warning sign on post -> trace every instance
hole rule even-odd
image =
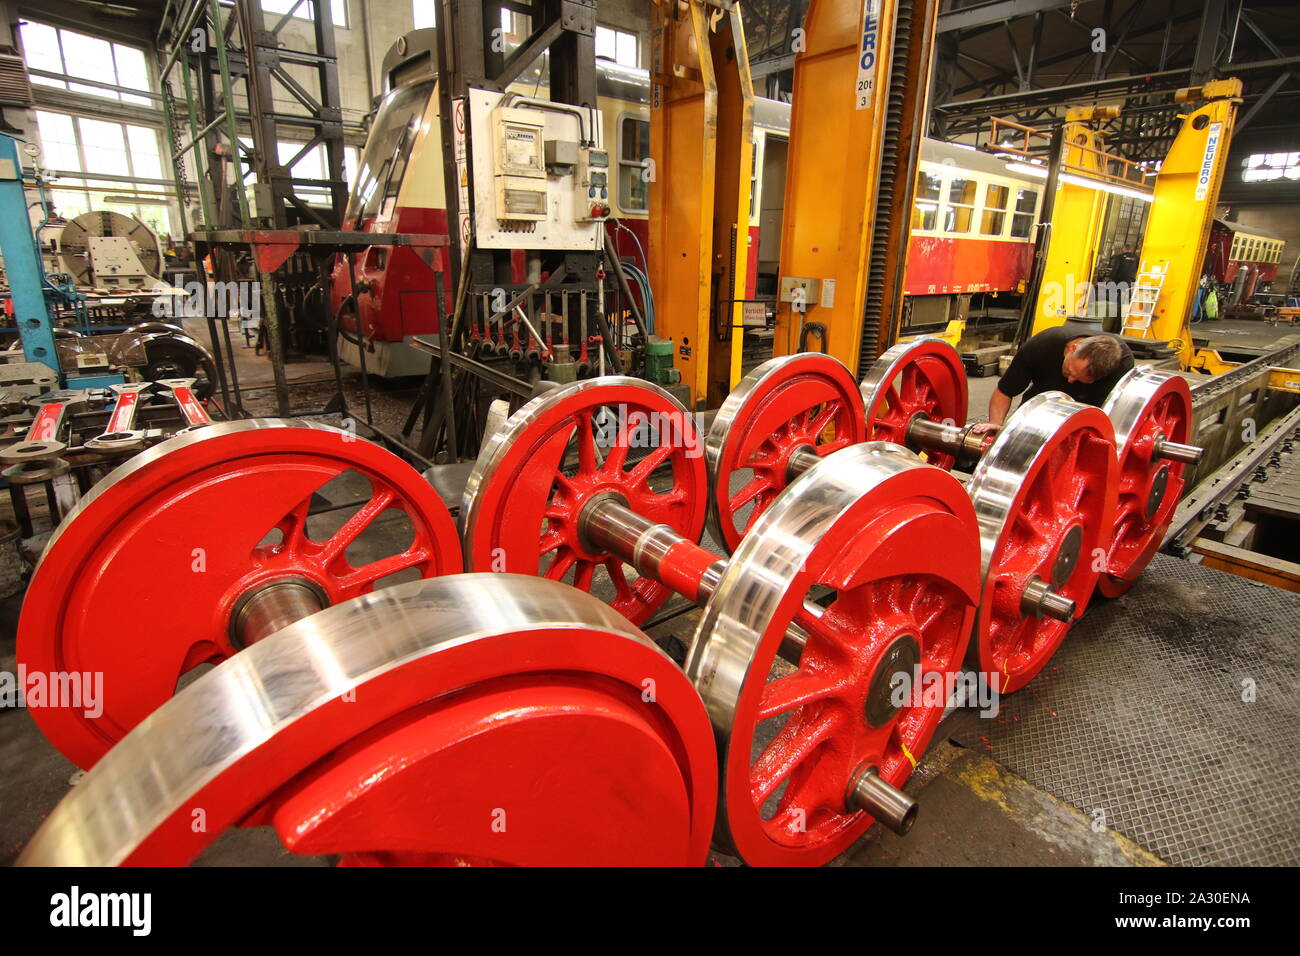
[[[860,36],[859,56],[855,96],[855,109],[861,110],[870,108],[873,100],[878,52],[879,20],[879,0],[864,0]]]

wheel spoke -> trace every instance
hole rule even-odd
[[[342,590],[347,591],[357,587],[371,584],[383,578],[426,562],[431,558],[428,549],[421,548],[405,551],[371,563],[337,579],[337,583]]]
[[[604,564],[619,598],[632,598],[632,588],[626,577],[621,560],[611,556],[605,560]]]
[[[821,410],[809,424],[809,434],[814,442],[831,422],[839,410],[837,403],[829,401],[823,405]]]
[[[837,690],[837,685],[823,674],[812,674],[801,670],[767,683],[762,691],[757,713],[757,720],[763,721],[830,696]]]
[[[756,476],[734,495],[729,499],[728,504],[733,514],[741,509],[770,486],[763,478]]]
[[[589,409],[585,409],[576,416],[576,437],[579,461],[579,469],[582,474],[593,474],[597,469],[595,436],[593,430],[593,412]]]
[[[761,807],[779,787],[781,783],[818,749],[833,733],[841,719],[835,712],[828,712],[807,723],[792,716],[751,767],[751,792],[755,805]]]
[[[630,474],[630,484],[634,486],[644,484],[655,470],[668,459],[675,449],[670,445],[661,445],[645,456],[632,470]]]
[[[375,493],[373,497],[347,520],[325,543],[322,550],[322,559],[327,565],[340,556],[394,501],[396,496],[392,490],[386,488]]]
[[[571,548],[566,545],[563,551],[557,552],[556,557],[543,576],[555,580],[561,580],[568,571],[577,561],[577,557]]]

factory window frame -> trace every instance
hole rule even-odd
[[[1032,233],[1035,213],[1037,208],[1038,194],[1036,190],[1025,188],[1017,189],[1015,211],[1012,217],[1010,236],[1014,238],[1028,239]]]
[[[650,126],[649,121],[634,114],[627,113],[620,116],[618,128],[619,150],[618,155],[619,205],[622,212],[648,212],[648,199],[649,183],[644,174],[650,155],[649,134]]]
[[[412,0],[412,7],[413,29],[437,28],[437,9],[439,5],[439,0]]]
[[[262,0],[261,4],[264,14],[274,15],[277,20],[292,10],[292,19],[311,21],[316,17],[312,6],[313,0],[303,0],[295,6],[296,0]],[[350,29],[349,13],[347,0],[331,0],[331,9],[333,25],[341,29]],[[223,5],[234,6],[229,0],[222,0]]]
[[[1005,212],[1011,191],[1008,186],[994,183],[990,183],[986,186],[981,225],[981,234],[989,236],[1001,236],[1004,230],[1006,216]]]
[[[606,59],[619,65],[635,69],[640,68],[639,39],[637,34],[597,25],[595,37],[595,54],[597,59]]]
[[[21,20],[19,30],[25,62],[31,83],[133,104],[152,105],[150,97],[79,83],[79,78],[149,93],[155,88],[143,49],[35,21]],[[53,75],[48,76],[36,75],[32,71]]]
[[[942,192],[942,176],[922,170],[918,180],[911,229],[916,230],[934,231],[937,227],[939,204]]]
[[[968,233],[971,227],[979,183],[975,179],[963,178],[953,178],[948,185],[948,203],[944,208],[944,221],[943,232]]]
[[[1300,179],[1300,151],[1251,154],[1243,160],[1241,178],[1243,182],[1267,182],[1285,179],[1296,181]]]
[[[36,110],[36,117],[42,148],[41,165],[61,173],[47,188],[59,214],[68,219],[111,204],[119,211],[136,217],[161,237],[172,234],[173,188],[160,182],[156,184],[130,182],[136,178],[163,180],[164,170],[160,130],[151,127],[48,111]],[[122,182],[76,177],[76,172],[123,176]]]

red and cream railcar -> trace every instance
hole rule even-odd
[[[1207,254],[1207,273],[1218,283],[1232,288],[1228,302],[1234,304],[1248,301],[1256,292],[1265,291],[1270,283],[1276,280],[1285,246],[1285,240],[1265,234],[1256,229],[1238,223],[1215,219],[1212,225]]]
[[[381,100],[367,138],[345,216],[344,228],[370,232],[445,233],[448,228],[445,197],[445,160],[439,123],[437,79],[425,69],[399,81]],[[360,292],[355,303],[347,302],[351,287],[345,261],[336,262],[332,290],[333,308],[342,310],[343,337],[339,344],[341,356],[352,365],[359,365],[358,345],[351,339],[358,322],[370,344],[365,365],[373,373],[388,377],[418,373],[427,367],[428,358],[408,345],[413,336],[436,332],[437,318],[434,270],[413,248],[372,246],[356,258],[356,278]],[[648,73],[602,64],[597,76],[604,146],[617,161],[610,198],[611,216],[625,228],[610,227],[618,252],[645,267],[649,178],[645,165],[649,152]],[[546,96],[546,87],[530,77],[511,88],[528,94]],[[524,258],[518,255],[516,282],[523,282]],[[452,291],[444,291],[444,314],[450,314]],[[435,251],[447,269],[446,249]]]

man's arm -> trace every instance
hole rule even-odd
[[[999,427],[1004,423],[1011,406],[1012,396],[1005,394],[1000,387],[995,387],[990,397],[988,412],[989,424]]]
[[[989,402],[988,414],[989,422],[975,425],[973,430],[978,435],[1001,427],[1009,413],[1013,397],[1028,388],[1032,382],[1028,342],[1018,352],[993,390]]]

